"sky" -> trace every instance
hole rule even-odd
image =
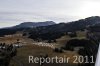
[[[100,0],[0,0],[0,28],[5,27],[13,26],[17,24],[19,24],[23,22],[35,22],[50,21],[55,21],[56,23],[63,22],[68,22],[77,20],[87,18],[85,17],[96,16],[100,16]]]

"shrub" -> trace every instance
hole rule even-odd
[[[54,50],[55,52],[62,53],[64,51],[60,48],[55,48]]]

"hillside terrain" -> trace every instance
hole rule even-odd
[[[84,66],[94,66],[94,63],[91,64],[89,63],[86,64],[84,63],[85,61],[81,63],[78,63],[74,64],[73,62],[75,58],[72,57],[75,56],[81,56],[85,57],[86,56],[90,57],[92,55],[94,59],[92,60],[95,62],[97,52],[98,48],[98,43],[100,40],[100,25],[99,27],[100,21],[100,17],[96,16],[92,17],[91,17],[84,19],[82,19],[80,20],[67,23],[63,23],[55,24],[54,22],[50,21],[49,22],[51,23],[47,24],[48,23],[47,21],[45,25],[42,21],[43,24],[39,23],[31,23],[33,22],[21,23],[20,25],[12,26],[14,27],[0,29],[0,39],[1,47],[4,46],[9,46],[9,45],[13,46],[17,48],[17,52],[16,56],[13,57],[10,62],[10,66],[39,66],[39,64],[34,64],[28,63],[28,57],[29,55],[33,55],[35,57],[41,57],[42,54],[43,58],[46,54],[49,57],[55,57],[53,56],[63,57],[65,55],[71,58],[67,64],[59,64],[53,63],[55,64],[50,64],[44,63],[43,66],[62,66],[79,66],[77,65]],[[88,60],[89,62],[91,58],[88,58]],[[1,54],[0,56],[2,56],[2,52]],[[85,58],[84,60],[86,60]]]

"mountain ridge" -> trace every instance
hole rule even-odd
[[[45,26],[57,24],[55,22],[51,21],[47,21],[43,22],[24,22],[18,25],[12,27],[15,28],[32,28],[34,27]]]
[[[0,32],[0,34],[3,34],[1,35],[6,34],[7,34],[8,31],[10,35],[10,31],[23,31],[23,30],[29,33],[35,32],[43,34],[44,33],[52,33],[50,32],[55,33],[62,32],[60,33],[65,32],[74,32],[80,30],[84,30],[87,26],[91,26],[100,24],[100,17],[98,16],[91,16],[93,17],[84,18],[86,19],[81,19],[77,21],[73,21],[68,23],[61,23],[57,24],[52,22],[54,21],[50,21],[49,22],[53,23],[50,25],[46,24],[44,27],[44,24],[42,25],[41,26],[39,21],[39,23],[35,23],[40,25],[37,25],[34,27],[32,26],[31,28],[29,24],[29,27],[25,28],[27,25],[27,23],[25,27],[19,26],[21,25],[26,23],[22,23],[19,25],[18,24],[16,28],[16,26],[9,28],[4,31],[3,28]],[[16,32],[12,32],[11,34],[14,33]],[[49,21],[46,22],[44,23],[48,23],[47,22]],[[28,28],[30,29],[27,29]]]

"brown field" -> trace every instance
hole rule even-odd
[[[17,39],[19,39],[22,44],[27,44],[22,47],[17,49],[17,56],[15,56],[12,60],[11,58],[10,65],[11,66],[41,66],[39,64],[31,63],[28,62],[28,57],[31,55],[35,57],[40,57],[41,54],[48,54],[49,57],[56,57],[54,56],[62,57],[67,56],[65,57],[70,57],[71,59],[70,58],[69,63],[63,64],[57,64],[53,63],[55,64],[50,63],[52,64],[46,64],[46,63],[42,66],[52,66],[50,65],[55,66],[76,66],[78,65],[73,63],[73,61],[76,59],[72,57],[75,56],[79,56],[77,52],[73,51],[65,51],[62,53],[58,53],[53,51],[55,50],[49,47],[35,45],[31,44],[35,42],[33,40],[26,37],[2,37],[4,38],[0,38],[0,42],[2,43],[5,42],[7,44],[12,44],[17,42]],[[57,47],[65,46],[65,44],[66,44],[68,40],[72,39],[74,38],[71,38],[67,35],[63,36],[61,38],[57,39],[56,38],[57,42],[56,44],[58,44],[53,46]],[[84,38],[86,37],[84,37],[85,33],[83,32],[77,32],[78,37],[73,37],[76,38],[81,38],[79,39]]]
[[[68,51],[67,51],[63,53],[58,53],[54,52],[52,48],[48,47],[44,47],[33,45],[28,45],[26,46],[25,46],[21,48],[18,49],[18,52],[16,57],[14,57],[18,59],[18,61],[19,61],[25,66],[38,66],[38,64],[33,64],[35,63],[32,64],[28,62],[28,57],[31,55],[35,57],[39,57],[41,53],[42,54],[48,54],[49,57],[56,57],[54,56],[63,57],[63,56],[70,57],[71,58],[69,62],[70,65],[71,63],[72,65],[70,66],[73,66],[78,65],[76,64],[72,64],[73,62],[73,61],[76,59],[72,57],[76,55],[77,56],[79,55],[77,53],[73,51],[74,52]],[[15,64],[14,66],[18,66],[16,64],[13,60],[13,63],[12,62],[11,60],[11,65],[13,65],[14,62]],[[64,64],[59,64],[64,66],[68,65],[66,64],[62,65]],[[48,65],[46,63],[44,66],[46,66]],[[57,64],[52,64],[52,65],[54,66]],[[49,65],[51,65],[51,64],[48,64]]]

